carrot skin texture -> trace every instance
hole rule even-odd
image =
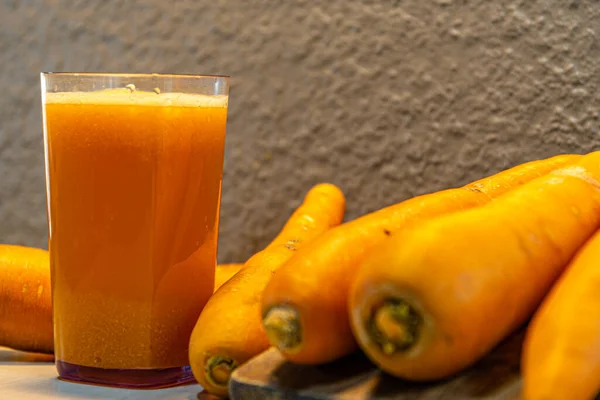
[[[262,309],[264,315],[277,306],[285,305],[294,309],[299,314],[299,324],[302,328],[299,348],[287,349],[275,340],[270,343],[280,348],[284,356],[292,362],[302,364],[318,364],[332,361],[353,351],[356,347],[347,312],[347,299],[350,286],[359,265],[368,251],[409,225],[440,215],[482,205],[513,188],[562,166],[581,159],[576,155],[561,155],[552,158],[523,164],[492,176],[472,183],[462,188],[452,189],[416,197],[369,214],[328,231],[317,240],[302,249],[276,272],[264,292]]]
[[[238,272],[240,271],[244,264],[231,263],[233,264],[221,264],[217,265],[215,272],[215,282],[214,293],[226,282]]]
[[[211,298],[204,309],[193,331],[190,344],[190,364],[196,378],[207,391],[220,396],[227,396],[227,384],[215,384],[207,375],[210,360],[219,356],[232,362],[230,370],[225,374],[230,373],[232,369],[268,348],[268,342],[261,324],[260,302],[263,290],[275,270],[295,253],[297,249],[310,242],[332,227],[341,223],[345,207],[345,200],[340,190],[333,185],[321,184],[310,190],[303,203],[294,213],[278,236],[266,248],[249,259],[241,270],[225,283]]]
[[[0,245],[0,345],[20,350],[53,354],[53,327],[49,256],[47,251],[41,249],[11,245]]]
[[[485,206],[436,218],[403,232],[372,251],[362,264],[350,293],[349,310],[354,332],[362,348],[375,363],[388,373],[407,379],[424,381],[448,377],[477,361],[501,340],[521,325],[529,318],[575,252],[594,232],[600,224],[600,151],[581,158],[579,162],[532,181],[504,195]],[[386,355],[369,330],[369,321],[382,302],[391,299],[407,300],[424,319],[413,347]]]
[[[356,346],[351,330],[346,310],[348,290],[353,277],[352,272],[353,264],[363,258],[367,250],[386,238],[393,229],[381,221],[386,218],[393,221],[399,218],[391,211],[389,216],[383,216],[387,211],[376,216],[360,219],[360,228],[351,222],[324,233],[320,238],[300,251],[273,275],[263,295],[263,315],[274,307],[283,305],[291,306],[299,313],[302,330],[301,347],[300,351],[280,349],[287,359],[298,364],[317,364],[332,361],[354,350]],[[483,204],[486,198],[476,193],[455,189],[423,199],[417,198],[404,202],[408,214],[416,215],[428,213],[433,213],[433,209],[443,212],[451,202],[458,208],[462,206],[468,207]],[[272,341],[271,345],[278,345]]]
[[[600,291],[600,232],[597,232],[578,253],[536,312],[528,328],[524,345],[522,367],[524,378],[523,396],[525,400],[582,400],[593,399],[600,390]]]

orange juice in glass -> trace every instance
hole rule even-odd
[[[46,159],[46,171],[56,362],[59,375],[62,379],[127,387],[162,387],[193,380],[188,364],[188,342],[194,325],[213,288],[228,100],[228,78],[222,76],[42,73],[42,89]]]

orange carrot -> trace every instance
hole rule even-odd
[[[600,224],[600,151],[581,158],[579,162],[532,181],[502,196],[485,206],[435,218],[405,231],[372,250],[361,265],[350,293],[349,308],[353,330],[361,347],[376,364],[389,373],[406,379],[429,380],[448,377],[478,360],[500,341],[528,319],[575,252],[594,232]]]
[[[275,240],[264,250],[258,253],[248,260],[242,269],[222,286],[211,298],[205,307],[193,331],[190,343],[190,365],[195,376],[199,382],[208,392],[221,396],[227,395],[227,385],[231,372],[239,365],[268,348],[268,343],[260,322],[260,300],[263,289],[272,275],[274,270],[293,255],[295,251],[313,240],[324,232],[342,221],[345,204],[344,196],[337,187],[327,184],[321,184],[310,190],[301,206],[296,210]]]
[[[600,290],[600,231],[579,251],[536,313],[528,329],[524,346],[522,367],[524,376],[524,400],[561,400],[565,399],[576,400],[593,399],[600,390]]]
[[[235,263],[231,264],[221,264],[217,265],[215,272],[215,283],[214,292],[216,292],[221,286],[238,272],[243,266],[243,264],[238,264]]]
[[[577,160],[579,156],[565,155],[521,165],[458,189],[452,189],[413,198],[362,217],[333,229],[300,251],[276,272],[265,290],[263,301],[263,323],[271,344],[279,348],[286,358],[296,363],[313,364],[328,362],[351,352],[356,346],[351,330],[347,312],[347,298],[350,284],[360,262],[369,250],[408,225],[435,216],[481,205],[512,188],[568,163]]]
[[[47,353],[53,353],[53,331],[49,258],[47,251],[39,249],[12,245],[0,245],[0,345],[20,350]]]

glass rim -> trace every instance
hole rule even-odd
[[[194,74],[185,74],[149,73],[130,73],[100,72],[60,72],[42,71],[39,75],[46,76],[50,76],[54,75],[59,76],[70,76],[75,77],[79,76],[88,77],[121,77],[144,78],[186,78],[200,79],[213,78],[211,79],[219,78],[230,79],[230,75]]]

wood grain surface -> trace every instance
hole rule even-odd
[[[524,332],[519,332],[500,345],[485,358],[464,373],[448,380],[427,384],[412,383],[395,378],[383,373],[373,366],[363,354],[357,353],[336,362],[323,366],[298,366],[285,362],[276,349],[272,348],[235,371],[230,384],[230,391],[232,400],[292,400],[345,399],[362,400],[368,399],[427,400],[467,400],[471,399],[488,400],[519,400],[521,383],[519,363],[521,348]]]

